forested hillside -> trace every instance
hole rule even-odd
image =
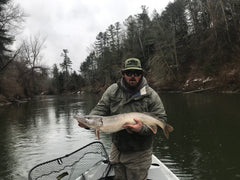
[[[123,60],[129,57],[136,57],[142,60],[144,68],[147,72],[149,81],[156,88],[160,90],[192,90],[200,88],[223,87],[224,85],[228,86],[228,83],[239,84],[240,75],[239,68],[240,28],[240,1],[232,0],[177,0],[169,4],[161,14],[155,11],[150,16],[147,7],[142,6],[142,12],[136,15],[130,16],[121,24],[117,23],[108,27],[105,32],[101,32],[97,35],[94,47],[84,63],[82,63],[80,69],[84,78],[89,85],[99,86],[108,85],[117,80],[121,66]],[[220,82],[217,78],[220,77]]]
[[[127,58],[134,57],[141,59],[148,80],[151,86],[160,91],[195,91],[208,90],[239,92],[240,84],[240,0],[176,0],[168,5],[162,12],[153,11],[149,12],[146,6],[141,6],[141,13],[134,15],[130,15],[123,23],[117,22],[108,26],[104,32],[99,32],[88,56],[79,66],[79,73],[75,71],[71,71],[71,61],[68,55],[67,49],[63,49],[63,63],[57,65],[56,63],[52,68],[41,66],[41,50],[45,40],[37,36],[23,40],[20,47],[15,51],[10,50],[15,37],[16,31],[24,22],[25,16],[19,7],[9,0],[4,0],[0,2],[0,101],[8,101],[12,99],[18,99],[30,97],[43,92],[50,93],[62,93],[75,92],[79,90],[91,90],[100,91],[104,89],[119,78],[123,61]]]

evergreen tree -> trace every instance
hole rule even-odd
[[[145,69],[151,72],[151,74],[161,80],[157,85],[162,86],[164,81],[178,80],[179,78],[184,79],[184,75],[188,73],[193,66],[198,66],[200,71],[213,73],[218,65],[222,65],[230,59],[235,59],[240,48],[239,37],[240,1],[232,0],[177,0],[168,4],[164,11],[160,14],[155,10],[151,19],[148,14],[148,10],[146,6],[142,6],[142,12],[136,15],[131,15],[123,22],[123,26],[118,23],[109,26],[105,32],[101,32],[97,35],[94,48],[85,61],[81,66],[82,76],[92,82],[97,78],[95,85],[101,84],[106,86],[116,81],[118,72],[116,69],[120,70],[122,61],[129,57],[135,57],[140,58]],[[92,52],[96,52],[93,58]],[[154,77],[152,80],[157,81]]]
[[[62,55],[64,58],[63,59],[63,63],[60,64],[61,67],[63,71],[66,75],[67,77],[69,75],[69,71],[71,68],[72,62],[68,56],[67,53],[69,53],[67,49],[63,49],[63,51]]]
[[[14,39],[14,37],[13,32],[17,30],[19,26],[21,22],[22,24],[24,15],[22,11],[20,10],[19,6],[15,5],[9,0],[1,0],[0,3],[0,72],[4,70],[14,59],[16,55],[15,54],[12,58],[11,55],[11,51],[9,50],[9,46],[13,43]]]

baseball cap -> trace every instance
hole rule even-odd
[[[123,68],[123,71],[130,70],[141,70],[141,71],[143,70],[141,65],[141,61],[139,59],[135,58],[130,58],[126,60],[125,60]]]

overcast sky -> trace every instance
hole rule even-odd
[[[106,30],[108,26],[117,22],[123,23],[130,15],[135,15],[141,12],[141,5],[147,5],[150,17],[155,8],[159,14],[162,12],[170,1],[171,0],[13,0],[19,4],[24,11],[28,15],[24,24],[24,28],[21,34],[17,36],[17,42],[20,38],[33,36],[39,34],[43,37],[46,37],[45,46],[43,50],[43,59],[42,63],[51,67],[55,62],[58,66],[63,61],[63,57],[61,57],[62,49],[68,49],[69,53],[68,55],[73,62],[72,66],[74,70],[79,70],[80,65],[85,59],[89,53],[89,49],[96,39],[97,34]]]

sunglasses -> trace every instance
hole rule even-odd
[[[131,77],[133,75],[136,77],[140,76],[141,74],[142,76],[142,71],[138,71],[134,70],[136,71],[125,71],[124,73],[129,77]]]

